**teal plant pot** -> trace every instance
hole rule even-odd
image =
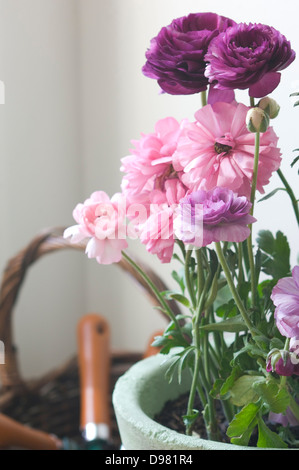
[[[165,371],[169,366],[169,362],[165,363],[165,357],[159,354],[143,360],[132,366],[117,382],[113,394],[113,404],[124,450],[256,450],[256,448],[240,446],[202,439],[195,436],[186,436],[169,429],[154,421],[154,416],[161,411],[166,401],[175,399],[189,390],[191,378],[189,371],[185,369],[180,385],[176,380],[169,384],[165,378]]]

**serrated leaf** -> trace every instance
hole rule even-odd
[[[280,231],[277,232],[275,238],[270,231],[266,230],[261,230],[258,235],[257,242],[259,247],[266,255],[262,261],[262,270],[267,274],[271,275],[273,278],[278,279],[289,276],[290,274],[290,249],[288,241],[285,235]]]
[[[179,357],[172,361],[172,362],[165,372],[165,376],[169,383],[171,383],[173,380],[174,375],[176,371],[177,365],[178,367],[178,363],[180,359]]]
[[[244,433],[240,436],[231,438],[231,444],[242,446],[248,446],[249,442],[251,436],[253,431],[257,424],[257,419],[255,419],[248,428],[248,429],[244,431]]]
[[[230,299],[229,301],[221,305],[216,309],[216,313],[218,317],[222,318],[233,317],[237,315],[238,311],[234,299]]]
[[[181,382],[182,376],[182,372],[183,370],[186,366],[188,362],[189,356],[195,349],[195,347],[191,346],[185,350],[180,356],[180,360],[178,366],[178,380],[180,384]]]
[[[286,389],[280,389],[277,383],[272,381],[270,382],[258,382],[252,385],[257,392],[265,404],[266,403],[268,406],[270,411],[277,414],[281,413],[285,413],[285,412],[288,407],[290,403],[290,398],[288,393]]]
[[[228,378],[225,381],[221,387],[220,391],[220,395],[223,396],[227,394],[229,392],[236,380],[239,376],[240,372],[241,372],[239,367],[237,366],[233,368],[232,372]]]
[[[234,384],[230,390],[231,401],[234,405],[239,406],[243,406],[256,401],[259,397],[256,391],[253,387],[253,384],[258,381],[262,377],[251,375],[244,375],[236,380]]]
[[[257,445],[257,447],[262,448],[287,448],[288,446],[280,437],[278,434],[272,431],[267,427],[262,418],[258,418],[258,427],[259,435]]]
[[[260,409],[261,404],[255,403],[250,403],[245,406],[242,409],[239,413],[237,413],[229,425],[227,432],[228,437],[237,437],[241,436],[249,430],[247,429],[252,429],[257,423],[256,417]]]

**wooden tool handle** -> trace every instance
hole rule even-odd
[[[81,403],[81,417],[80,421],[82,430],[90,423],[107,425],[110,429],[110,388],[109,384],[110,376],[110,352],[109,348],[110,338],[110,333],[107,321],[100,315],[91,313],[86,315],[79,321],[78,328],[78,354],[80,377]]]
[[[19,423],[3,414],[0,414],[0,448],[8,448],[15,447],[23,449],[36,450],[59,450],[61,443],[55,436],[52,436],[44,432],[32,429]]]

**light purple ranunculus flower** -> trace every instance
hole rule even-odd
[[[271,298],[276,308],[275,311],[275,318],[277,327],[281,334],[286,337],[291,338],[299,337],[299,266],[295,266],[292,271],[292,277],[286,277],[279,280],[272,291]]]
[[[280,71],[284,69],[292,63],[295,58],[295,53],[291,48],[290,42],[277,30],[267,25],[259,24],[251,24],[240,23],[229,28],[212,40],[205,58],[208,63],[205,73],[210,82],[214,84],[216,89],[224,90],[227,89],[245,89],[249,88],[249,95],[253,97],[262,97],[272,92],[278,85],[280,81]]]
[[[181,200],[177,212],[177,216],[174,221],[174,228],[176,237],[186,243],[189,243],[199,247],[208,245],[213,242],[227,241],[234,242],[240,242],[245,240],[249,236],[250,232],[248,225],[257,220],[249,214],[251,207],[251,203],[243,196],[238,196],[230,190],[226,188],[217,187],[209,191],[199,190],[192,193]]]
[[[225,17],[212,13],[192,13],[187,16],[181,17],[173,20],[170,25],[162,28],[156,37],[151,40],[150,46],[146,54],[146,62],[142,70],[145,76],[156,79],[162,90],[170,94],[179,95],[184,95],[196,93],[203,91],[207,89],[208,81],[204,74],[206,65],[204,57],[207,51],[208,46],[211,40],[221,32],[236,23]]]

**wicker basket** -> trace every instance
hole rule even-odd
[[[5,343],[5,364],[0,366],[0,412],[5,414],[21,423],[46,432],[54,434],[61,438],[65,437],[76,440],[81,440],[79,429],[80,409],[79,373],[76,357],[40,378],[33,380],[24,380],[19,369],[17,349],[14,343],[12,324],[12,313],[29,267],[44,255],[67,249],[85,251],[85,243],[75,245],[63,238],[63,228],[52,228],[39,234],[22,250],[8,262],[3,274],[0,293],[0,339]],[[142,358],[142,353],[123,352],[111,352],[111,393],[117,379],[133,364]],[[126,261],[122,260],[117,266],[132,278],[142,287],[152,303],[156,305],[157,301],[141,276],[136,273]],[[111,402],[112,441],[114,449],[118,449],[121,444]],[[142,267],[161,290],[167,289],[164,283],[152,270],[143,265]],[[180,313],[176,303],[171,303],[175,313]]]

